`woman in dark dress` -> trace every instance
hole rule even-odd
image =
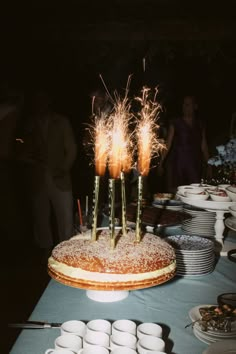
[[[172,192],[176,192],[177,187],[180,185],[184,185],[194,183],[200,183],[202,174],[203,161],[207,162],[209,155],[204,126],[202,122],[196,118],[196,113],[197,105],[193,96],[185,96],[183,103],[183,112],[182,117],[178,118],[171,123],[168,132],[166,144],[167,148],[162,158],[163,162],[165,159],[166,185],[167,191]],[[162,162],[160,167],[162,169]]]

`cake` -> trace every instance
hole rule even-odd
[[[61,283],[74,287],[90,290],[130,290],[151,287],[167,281],[175,275],[176,267],[175,252],[171,245],[157,236],[146,232],[142,237],[141,242],[137,243],[135,239],[135,232],[131,230],[128,231],[126,236],[122,236],[121,230],[115,230],[116,242],[115,250],[110,248],[110,237],[108,229],[102,229],[97,231],[97,241],[91,241],[91,231],[75,236],[68,240],[60,243],[53,250],[51,256],[48,261],[48,271],[50,276]]]

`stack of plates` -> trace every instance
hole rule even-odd
[[[207,344],[210,344],[219,341],[236,339],[236,321],[232,322],[231,327],[231,332],[226,332],[222,330],[211,330],[203,331],[199,323],[194,321],[198,321],[201,317],[199,310],[200,307],[214,306],[212,305],[200,305],[193,308],[189,311],[189,316],[193,323],[194,322],[195,322],[193,326],[193,331],[196,337],[203,342]],[[227,344],[227,342],[226,341],[225,344],[225,348]],[[234,349],[236,350],[236,346]]]
[[[177,267],[177,275],[184,276],[200,276],[208,274],[212,272],[214,268],[215,264],[215,260],[214,245],[213,241],[203,237],[198,236],[184,235],[175,235],[171,236],[168,236],[164,239],[171,244],[175,250],[176,255]]]
[[[152,204],[152,206],[163,209],[175,210],[178,211],[183,209],[183,202],[179,200],[173,199],[166,199],[161,200],[155,199],[155,200]]]
[[[201,236],[213,238],[215,234],[215,230],[214,228],[216,220],[215,217],[215,213],[200,209],[200,208],[195,207],[188,205],[184,205],[183,210],[192,216],[192,219],[184,221],[183,220],[182,226],[182,230],[187,233],[191,235],[199,235]]]

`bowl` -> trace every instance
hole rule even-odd
[[[208,192],[203,190],[204,191],[196,191],[196,189],[193,191],[189,191],[189,190],[184,193],[187,198],[195,200],[207,200],[209,198],[209,194]]]
[[[182,185],[184,186],[179,186],[178,189],[178,193],[183,194],[181,195],[186,195],[186,192],[189,192],[196,193],[196,194],[200,192],[204,192],[206,190],[202,187],[198,187],[190,185]]]
[[[224,190],[231,185],[229,184],[219,184],[218,187],[219,188]]]
[[[236,217],[236,206],[230,206],[229,209],[230,213],[235,217]]]
[[[214,201],[224,202],[231,201],[231,200],[226,191],[222,189],[219,189],[215,191],[208,193],[210,194],[210,198]]]
[[[154,197],[154,201],[161,201],[159,200],[164,201],[169,200],[174,198],[174,194],[170,193],[156,193],[155,195],[154,193],[153,199]]]
[[[236,192],[232,192],[229,188],[230,188],[232,187],[228,187],[227,186],[226,191],[228,195],[232,201],[236,202]]]
[[[228,190],[231,192],[236,193],[236,185],[230,185],[227,187],[227,191]]]

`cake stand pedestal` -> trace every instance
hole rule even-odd
[[[92,300],[99,302],[114,302],[123,300],[128,297],[129,293],[130,292],[125,290],[119,291],[115,291],[117,290],[112,291],[94,290],[87,290],[86,293],[87,297]]]
[[[216,214],[216,219],[214,227],[215,229],[216,251],[220,253],[220,255],[225,256],[227,256],[229,250],[234,249],[235,249],[235,244],[224,240],[224,235],[223,235],[225,228],[224,220],[225,218],[225,213],[229,212],[229,206],[236,206],[236,202],[219,202],[208,200],[196,200],[182,196],[181,194],[178,194],[178,196],[184,203],[197,207],[204,209],[208,211],[213,212]]]

